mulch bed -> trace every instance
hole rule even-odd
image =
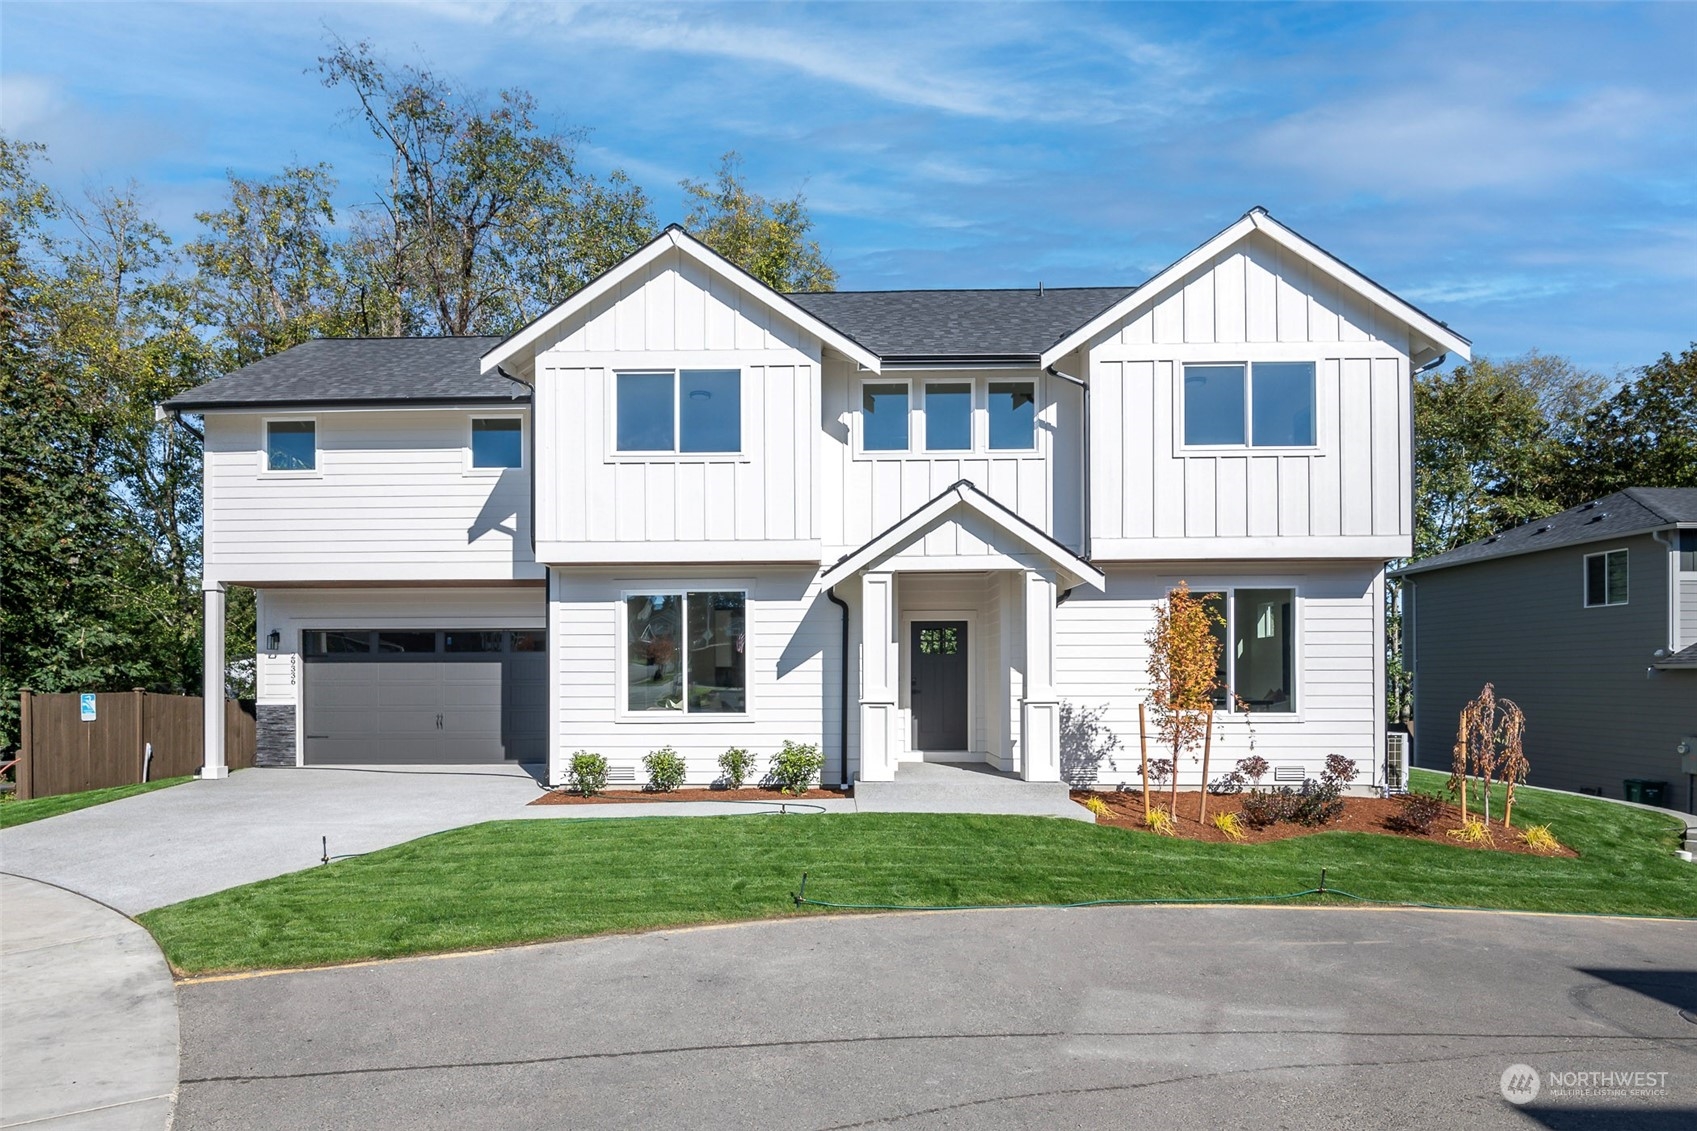
[[[1470,844],[1446,835],[1461,825],[1460,808],[1448,804],[1426,834],[1401,831],[1388,822],[1403,810],[1396,797],[1345,797],[1343,814],[1331,823],[1312,827],[1284,821],[1257,830],[1242,816],[1241,795],[1208,795],[1208,824],[1198,823],[1200,793],[1181,791],[1177,797],[1176,835],[1182,838],[1219,843],[1233,842],[1211,823],[1216,814],[1238,812],[1245,836],[1239,843],[1260,843],[1333,831],[1361,832],[1392,835],[1409,839],[1482,850],[1575,858],[1579,853],[1565,846],[1554,852],[1538,852],[1523,844],[1517,835],[1502,830],[1499,818],[1493,817],[1491,829],[1495,844]],[[1111,815],[1097,818],[1097,824],[1146,830],[1141,791],[1121,792],[1073,790],[1070,797],[1081,804],[1094,795],[1110,807]],[[1170,796],[1166,791],[1151,789],[1151,806],[1166,809]]]
[[[667,792],[632,789],[613,790],[587,797],[562,790],[550,791],[531,803],[535,805],[564,805],[725,801],[781,802],[786,801],[807,801],[825,799],[842,799],[853,796],[851,792],[813,788],[800,795],[784,793],[780,790],[757,787],[747,787],[740,789],[688,788]]]

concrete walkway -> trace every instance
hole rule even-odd
[[[983,813],[1013,815],[1055,816],[1094,823],[1093,814],[1069,799],[1069,787],[1063,782],[1027,782],[1014,775],[996,771],[985,763],[903,762],[898,765],[893,782],[857,782],[855,802],[859,812]]]
[[[146,930],[109,908],[63,889],[9,875],[0,875],[0,1126],[87,1131],[165,1129],[171,1126],[178,1079],[179,1024],[172,978],[161,953]]]

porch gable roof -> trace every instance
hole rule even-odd
[[[1100,591],[1105,589],[1105,575],[1096,567],[964,479],[960,481],[838,561],[825,572],[821,581],[828,587],[836,585],[852,575],[895,554],[907,543],[944,521],[957,506],[967,508],[1002,533],[1047,561],[1055,568],[1063,586],[1086,584]]]

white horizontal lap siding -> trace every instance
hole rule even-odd
[[[580,749],[604,755],[611,766],[633,770],[637,784],[646,780],[642,756],[668,745],[685,758],[690,785],[706,785],[718,777],[717,759],[730,746],[750,749],[762,774],[786,739],[820,746],[826,757],[826,782],[834,782],[839,772],[838,758],[841,614],[816,585],[812,570],[754,570],[714,578],[693,570],[687,577],[619,570],[556,570],[550,618],[552,781],[563,781],[571,755]],[[707,586],[741,587],[749,584],[747,665],[751,711],[748,715],[625,714],[620,701],[625,654],[621,650],[624,591],[673,592]]]
[[[674,251],[556,331],[537,346],[538,541],[558,547],[567,561],[573,545],[747,543],[743,561],[768,556],[761,546],[817,541],[815,496],[820,342]],[[615,452],[615,382],[618,371],[698,369],[735,369],[741,371],[742,453],[735,455],[634,455]]]
[[[1137,783],[1139,759],[1138,704],[1148,698],[1146,637],[1155,622],[1156,605],[1181,577],[1197,592],[1218,588],[1294,588],[1298,593],[1296,714],[1217,715],[1209,773],[1214,778],[1253,751],[1275,765],[1301,765],[1310,776],[1318,776],[1327,756],[1336,752],[1357,759],[1361,783],[1372,781],[1380,744],[1380,657],[1378,653],[1379,563],[1303,564],[1264,562],[1224,569],[1216,563],[1200,569],[1109,567],[1105,595],[1080,587],[1056,612],[1056,680],[1060,698],[1084,709],[1106,708],[1103,721],[1121,743],[1098,770],[1101,784]],[[1199,750],[1187,755],[1181,765],[1181,784],[1194,788],[1200,777]],[[1151,740],[1150,759],[1170,755]]]
[[[528,474],[523,468],[469,471],[467,449],[473,416],[513,415],[513,409],[369,410],[277,414],[279,418],[314,419],[318,468],[309,475],[264,472],[264,423],[268,416],[212,413],[206,415],[205,532],[206,577],[230,582],[396,580],[492,580],[542,577],[530,554]]]
[[[1075,410],[1056,403],[1055,386],[1038,370],[1009,370],[865,373],[852,363],[833,357],[824,364],[820,523],[826,560],[833,560],[871,540],[961,480],[966,480],[1038,528],[1074,545],[1077,538],[1077,471],[1051,471],[1052,435],[1068,428],[1076,435]],[[909,452],[857,452],[857,418],[861,405],[861,385],[866,382],[911,384],[910,407],[921,409],[925,382],[972,382],[975,390],[974,426],[975,446],[973,451],[925,452],[920,410],[911,414]],[[988,450],[987,423],[982,409],[988,381],[1029,380],[1035,384],[1039,407],[1034,450],[1015,452]],[[919,552],[932,557],[984,552],[964,530],[939,530],[930,534]]]
[[[1162,541],[1245,541],[1244,556],[1254,556],[1252,545],[1299,538],[1312,547],[1292,556],[1375,552],[1366,541],[1407,539],[1412,533],[1411,403],[1406,328],[1262,237],[1253,236],[1136,309],[1089,347],[1089,369],[1093,386],[1093,536],[1099,558],[1160,558]],[[1183,443],[1183,366],[1188,363],[1252,363],[1257,361],[1309,361],[1316,366],[1316,446],[1311,449],[1185,450]]]
[[[1697,576],[1687,573],[1677,581],[1678,596],[1677,615],[1677,648],[1682,649],[1697,643]]]

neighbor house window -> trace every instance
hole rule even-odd
[[[310,471],[316,468],[315,422],[310,420],[270,421],[266,423],[266,443],[267,469],[271,471]]]
[[[866,451],[906,451],[909,447],[909,387],[904,383],[879,384],[867,383],[862,386],[861,433],[862,449]]]
[[[741,451],[741,373],[737,370],[682,370],[657,373],[621,373],[617,375],[615,445],[618,452],[737,453]]]
[[[1628,604],[1628,550],[1621,549],[1596,554],[1586,555],[1584,559],[1585,575],[1585,603],[1586,607]]]
[[[1315,368],[1311,362],[1204,365],[1184,366],[1184,443],[1188,446],[1310,447],[1316,443]]]
[[[1679,532],[1678,540],[1679,558],[1679,570],[1689,572],[1697,572],[1697,530],[1685,530]]]
[[[690,591],[679,593],[645,594],[626,596],[627,663],[626,707],[630,712],[746,713],[747,665],[746,594],[740,591]]]
[[[1236,589],[1229,593],[1217,592],[1198,594],[1212,615],[1214,635],[1221,645],[1213,697],[1217,708],[1262,713],[1294,713],[1294,591],[1290,589]]]
[[[519,418],[474,419],[471,424],[471,458],[473,468],[520,468],[523,464],[523,425]]]
[[[993,450],[1028,450],[1035,447],[1035,391],[1033,382],[1023,381],[1001,382],[993,381],[988,383],[987,410],[989,425],[989,447]]]
[[[972,398],[973,387],[971,383],[928,383],[925,387],[924,415],[925,449],[933,451],[969,451],[973,448],[972,431]]]

